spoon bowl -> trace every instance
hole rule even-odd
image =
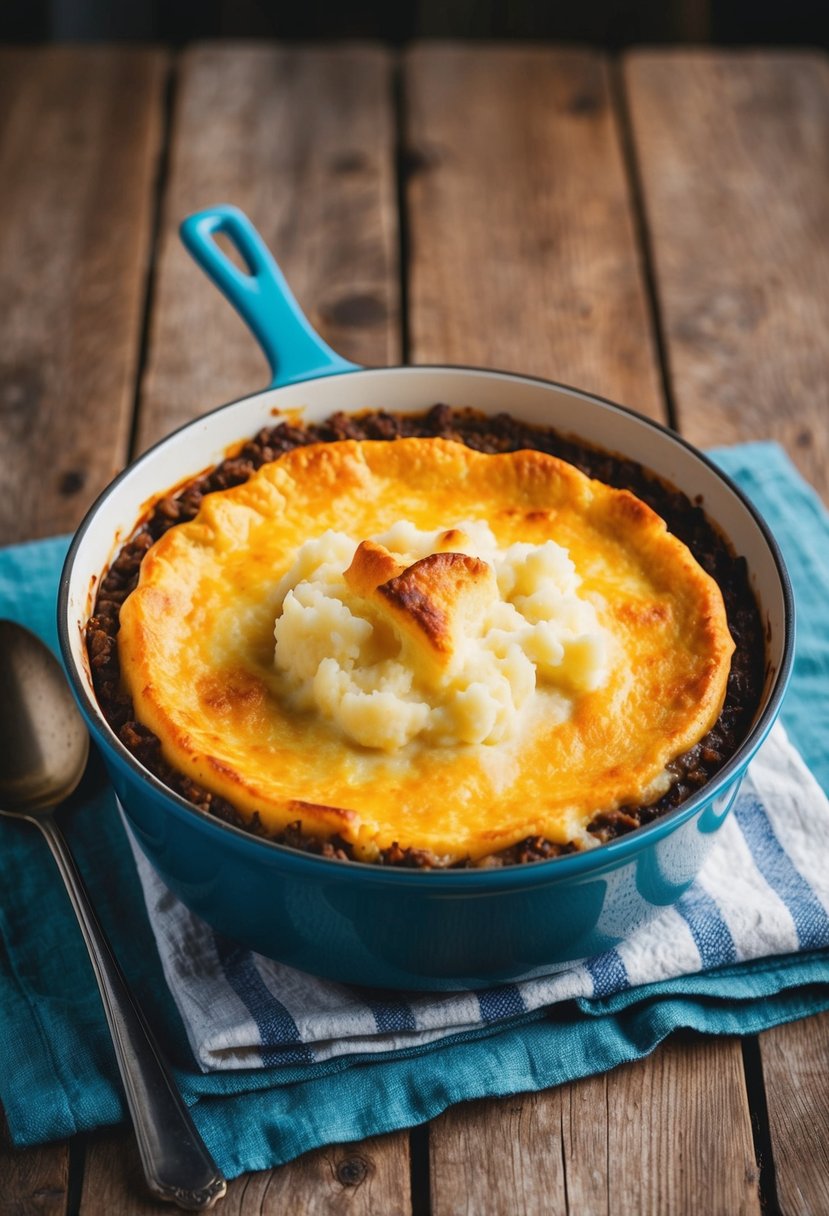
[[[77,787],[84,773],[89,753],[89,736],[58,661],[38,637],[15,622],[0,619],[0,815],[28,820],[41,830],[57,864],[79,922],[100,991],[148,1185],[155,1196],[193,1210],[209,1207],[226,1192],[226,1183],[195,1128],[150,1029],[127,984],[93,908],[84,883],[53,812]]]
[[[85,770],[89,751],[89,737],[85,724],[73,698],[60,663],[48,648],[29,630],[10,620],[1,620],[0,626],[0,806],[6,814],[16,814],[29,818],[66,800],[77,786]]]

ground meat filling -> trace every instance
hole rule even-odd
[[[121,687],[117,640],[121,604],[137,584],[141,562],[150,545],[171,527],[194,518],[205,495],[243,483],[261,466],[297,446],[348,439],[393,439],[406,436],[447,438],[489,454],[530,448],[553,454],[608,485],[630,490],[662,516],[671,532],[682,540],[721,588],[735,645],[725,703],[716,725],[699,743],[668,766],[676,779],[667,794],[651,805],[598,813],[588,830],[602,844],[676,808],[711,778],[745,738],[760,699],[764,672],[764,638],[758,610],[748,582],[745,559],[734,556],[698,505],[652,476],[637,463],[586,446],[551,429],[535,428],[504,413],[492,418],[438,404],[421,416],[376,412],[355,417],[337,413],[321,424],[297,425],[284,422],[262,430],[232,457],[176,494],[160,500],[145,523],[119,553],[101,583],[94,612],[86,627],[86,639],[95,690],[105,717],[129,751],[170,788],[200,809],[258,836],[268,835],[257,814],[245,821],[228,802],[208,792],[165,762],[158,737],[134,719],[133,705]],[[382,852],[379,864],[412,868],[495,867],[544,860],[575,851],[573,845],[560,845],[540,837],[528,837],[510,848],[474,861],[448,859],[425,850],[394,845]],[[270,839],[315,854],[344,861],[354,859],[350,844],[338,837],[325,841],[305,835],[298,820]]]

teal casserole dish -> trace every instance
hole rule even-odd
[[[57,621],[63,654],[71,682],[137,843],[172,891],[219,932],[283,963],[335,980],[374,987],[434,989],[485,986],[542,974],[612,949],[639,925],[679,898],[692,882],[730,809],[748,764],[777,716],[791,668],[794,632],[793,596],[781,555],[766,525],[743,495],[711,462],[675,434],[617,405],[553,382],[500,372],[454,367],[360,368],[342,359],[319,338],[299,310],[278,268],[247,219],[233,208],[220,207],[191,216],[181,228],[188,249],[246,319],[266,352],[275,376],[270,388],[201,417],[163,440],[122,473],[97,500],[73,539],[61,579]],[[334,414],[389,409],[412,414],[439,402],[492,415],[506,411],[526,423],[553,428],[638,463],[696,501],[745,560],[767,637],[765,678],[761,701],[748,737],[714,777],[674,811],[596,849],[502,869],[411,870],[328,859],[257,837],[203,812],[169,789],[125,748],[107,722],[95,696],[83,636],[101,576],[153,497],[222,461],[231,446],[284,416],[312,423]],[[239,270],[214,240],[220,231],[235,244],[247,268]]]

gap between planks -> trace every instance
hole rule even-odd
[[[405,1134],[374,1137],[354,1145],[329,1146],[304,1155],[283,1167],[243,1175],[230,1181],[225,1198],[215,1210],[223,1216],[254,1216],[266,1213],[288,1213],[292,1216],[335,1216],[338,1212],[354,1216],[411,1216],[408,1195],[408,1154]],[[171,1205],[152,1199],[148,1194],[133,1138],[117,1131],[89,1137],[79,1216],[170,1216]]]
[[[5,326],[0,386],[0,457],[3,463],[3,495],[0,504],[0,545],[70,530],[125,460],[148,260],[151,191],[162,140],[162,95],[169,57],[157,48],[53,47],[0,49],[0,187],[5,221],[0,233],[0,308]],[[79,1141],[21,1150],[12,1148],[4,1132],[0,1139],[0,1212],[64,1213],[74,1202],[82,1153]]]
[[[499,365],[577,384],[664,420],[665,414],[651,307],[643,272],[646,257],[636,241],[643,227],[633,221],[631,187],[605,57],[589,52],[428,44],[411,51],[406,60],[408,159],[412,169],[406,192],[411,249],[409,324],[412,361],[453,361]],[[431,1206],[434,1216],[481,1211],[643,1213],[668,1211],[759,1212],[757,1177],[740,1044],[735,1039],[683,1040],[666,1043],[646,1060],[556,1090],[453,1108],[430,1126]]]
[[[829,355],[825,337],[829,292],[829,57],[818,52],[699,51],[636,51],[623,60],[624,84],[647,222],[672,392],[683,434],[700,447],[770,437],[781,443],[809,480],[825,495],[829,492],[829,431],[826,386]]]
[[[5,221],[0,232],[0,305],[4,320],[4,348],[0,389],[0,450],[4,455],[4,493],[0,502],[0,541],[7,543],[70,530],[126,459],[146,278],[153,184],[162,136],[162,98],[167,56],[153,49],[53,47],[0,50],[0,187]]]
[[[168,178],[162,214],[155,297],[149,328],[148,356],[135,430],[137,450],[210,408],[264,387],[269,379],[263,358],[246,328],[181,246],[176,229],[186,214],[217,202],[231,202],[246,211],[275,255],[312,324],[334,348],[355,361],[379,365],[400,361],[400,295],[395,170],[396,157],[391,54],[376,47],[353,45],[344,50],[296,48],[265,44],[204,44],[185,50],[180,62]]]
[[[778,441],[825,499],[829,493],[829,412],[826,394],[829,364],[824,322],[829,312],[829,58],[820,52],[696,51],[638,51],[625,57],[623,72],[666,346],[671,387],[682,429],[698,445],[772,438]],[[829,1099],[824,1081],[829,1018],[825,1015],[768,1031],[746,1049],[756,1068],[754,1114],[759,1145],[774,1157],[763,1161],[766,1203],[788,1213],[825,1211],[829,1205],[829,1160],[821,1130],[829,1124]]]
[[[165,172],[158,205],[156,256],[133,433],[136,451],[213,406],[262,387],[268,375],[251,335],[181,247],[176,229],[184,214],[220,202],[232,202],[247,211],[280,262],[301,304],[324,337],[347,357],[370,363],[396,362],[400,356],[400,290],[396,196],[397,133],[393,110],[393,59],[377,47],[352,46],[344,50],[240,44],[207,44],[187,49],[179,59]],[[278,1169],[250,1174],[232,1181],[221,1211],[249,1213],[275,1209],[308,1214],[342,1211],[410,1214],[410,1168],[408,1133],[403,1132],[353,1145],[316,1150]],[[82,1216],[111,1211],[149,1213],[130,1135],[122,1131],[90,1143],[83,1180]]]
[[[628,1214],[701,1213],[758,1213],[757,1172],[749,1139],[741,1138],[744,1153],[738,1162],[732,1147],[733,1129],[746,1119],[739,1051],[722,1053],[719,1040],[681,1036],[668,1039],[653,1057],[549,1091],[453,1107],[431,1125],[433,1216],[521,1212],[524,1216]]]
[[[585,383],[587,388],[592,386],[585,381],[585,375],[591,375],[590,364],[586,366],[582,361],[585,357],[578,348],[577,350],[574,344],[574,350],[567,354],[565,350],[564,360],[568,359],[572,360],[577,374],[573,379],[579,379],[580,367],[583,374],[581,377],[581,383]],[[422,299],[421,307],[425,310],[418,323],[424,323],[424,315],[428,322],[429,313],[429,309],[433,309],[433,313],[439,314],[440,306],[441,306],[440,302],[436,303],[434,299],[427,299],[424,304]],[[463,341],[463,333],[453,332],[451,325],[446,328],[450,331],[446,341],[451,345],[451,342],[462,343]],[[543,351],[542,358],[549,358],[548,352],[549,348],[545,339],[542,339],[540,343],[540,349]],[[621,393],[616,390],[604,390],[612,396],[621,396],[627,400],[630,400],[630,394]],[[582,112],[586,110],[590,109],[590,103],[585,103],[581,102]],[[642,400],[647,401],[648,399],[648,390],[645,390],[641,397]],[[413,342],[414,355],[418,359],[417,350],[417,343]],[[490,316],[494,316],[497,317],[497,309],[490,309]],[[592,364],[593,370],[592,375],[597,376],[597,371],[596,370],[597,364]],[[417,257],[417,241],[414,241],[414,257]],[[588,1086],[588,1082],[580,1082],[580,1085],[585,1086],[587,1091]],[[560,348],[556,353],[557,358],[560,358]],[[425,169],[429,170],[428,157],[427,158],[427,165],[425,165]],[[624,365],[626,360],[622,359],[620,361],[620,365]],[[620,377],[625,374],[623,370],[619,372]],[[424,168],[422,164],[419,171],[423,171]],[[417,166],[417,157],[413,159]],[[547,315],[547,310],[542,310],[545,315]],[[553,316],[553,321],[556,321],[556,316]],[[487,304],[489,304],[489,297],[487,297]],[[480,333],[480,330],[476,330],[475,333]],[[481,340],[490,340],[485,337]],[[492,1104],[492,1107],[496,1107],[497,1104]],[[423,344],[422,344],[420,349],[424,349]],[[428,350],[428,342],[425,346]],[[433,358],[433,356],[429,354],[429,358]],[[650,373],[650,375],[655,375],[655,373]],[[464,356],[464,358],[468,358],[468,356]],[[629,367],[627,371],[631,371]],[[603,375],[607,375],[606,371]],[[533,348],[537,350],[539,348]],[[432,168],[434,169],[434,164]],[[414,290],[414,285],[412,289]],[[564,378],[563,376],[559,378]]]

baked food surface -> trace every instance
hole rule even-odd
[[[537,449],[557,456],[608,485],[633,492],[659,514],[721,588],[736,649],[732,658],[724,707],[713,728],[693,747],[669,763],[673,784],[655,802],[623,805],[618,810],[598,813],[587,829],[594,842],[604,843],[648,823],[676,807],[705,785],[735,751],[748,732],[760,701],[765,669],[765,636],[744,558],[735,554],[701,507],[634,461],[596,448],[552,428],[526,424],[506,413],[493,416],[438,404],[418,415],[368,411],[359,415],[336,413],[318,424],[283,420],[264,427],[210,471],[157,499],[101,577],[93,611],[85,630],[88,657],[96,695],[106,720],[127,750],[174,793],[202,811],[238,828],[294,848],[344,862],[355,859],[354,848],[338,834],[326,839],[304,833],[301,813],[284,831],[268,831],[257,814],[244,819],[231,802],[211,792],[165,760],[159,738],[138,719],[121,677],[118,644],[121,607],[137,585],[145,556],[155,542],[168,531],[194,518],[207,496],[245,482],[261,467],[298,447],[321,442],[409,437],[443,437],[490,454]],[[481,866],[498,867],[550,859],[574,851],[575,843],[560,844],[537,834],[477,859],[449,860],[427,849],[393,845],[378,857],[379,864],[415,868]]]
[[[531,449],[487,455],[442,438],[405,438],[392,441],[340,441],[293,448],[237,486],[205,497],[195,518],[165,532],[143,555],[139,585],[120,607],[119,668],[138,721],[159,740],[164,762],[234,810],[254,830],[284,840],[299,820],[301,836],[344,843],[345,855],[372,862],[415,853],[432,856],[434,865],[477,863],[536,837],[563,851],[597,844],[596,822],[660,801],[683,773],[678,762],[712,730],[722,710],[734,647],[720,588],[658,515],[634,494],[592,479],[555,456]]]

